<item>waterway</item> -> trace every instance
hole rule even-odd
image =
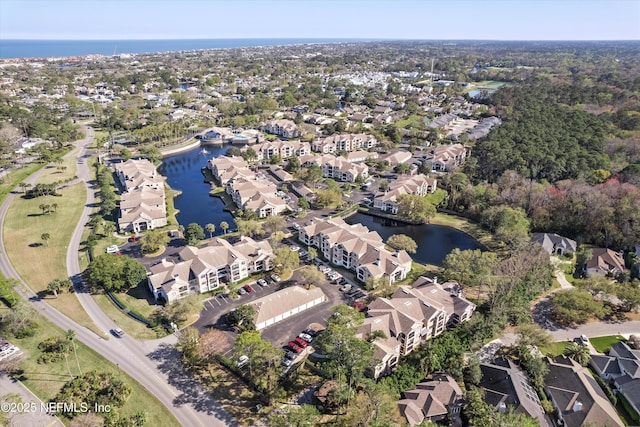
[[[220,223],[224,221],[228,223],[231,229],[235,228],[232,215],[228,212],[223,210],[224,204],[220,198],[208,196],[211,189],[209,184],[205,182],[201,170],[207,163],[209,159],[223,155],[230,146],[214,146],[198,147],[192,150],[165,157],[158,170],[163,176],[167,177],[167,182],[172,189],[181,191],[183,193],[174,199],[175,208],[179,210],[177,217],[178,223],[186,227],[189,223],[197,223],[204,228],[209,223],[214,224],[216,228],[214,235],[224,234],[220,227]]]
[[[392,234],[404,234],[410,236],[417,244],[418,248],[416,254],[412,254],[412,258],[418,262],[441,266],[447,254],[457,248],[464,250],[482,249],[480,243],[469,235],[452,227],[431,224],[421,225],[412,225],[364,214],[358,213],[345,219],[346,223],[353,224],[359,223],[378,233],[386,241]]]
[[[223,234],[219,223],[226,221],[231,229],[235,228],[232,215],[223,209],[224,203],[218,198],[209,196],[210,185],[205,182],[201,170],[211,158],[223,155],[231,145],[213,146],[208,145],[165,157],[158,171],[166,177],[169,185],[175,190],[180,190],[182,194],[174,200],[175,207],[180,211],[176,218],[183,227],[195,222],[204,227],[210,222],[216,226],[215,236]],[[394,234],[406,234],[415,240],[418,246],[418,252],[412,256],[416,262],[441,265],[446,255],[456,248],[464,249],[478,249],[482,246],[469,235],[451,227],[436,225],[410,225],[359,213],[346,219],[349,224],[360,223],[379,233],[384,240]]]

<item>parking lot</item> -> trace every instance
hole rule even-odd
[[[324,325],[331,314],[334,306],[341,304],[351,304],[355,299],[340,291],[341,284],[327,283],[318,285],[326,295],[327,301],[266,328],[261,331],[261,336],[279,348],[286,346],[288,342],[293,339],[312,323],[318,323]],[[231,343],[235,342],[236,333],[225,320],[225,315],[240,305],[248,303],[278,290],[297,285],[299,281],[299,270],[295,270],[290,279],[276,283],[270,283],[266,286],[261,286],[254,282],[250,284],[252,291],[235,298],[228,294],[220,294],[205,301],[200,318],[193,326],[199,329],[201,333],[212,327],[226,332],[229,336]],[[353,284],[354,290],[357,285]]]

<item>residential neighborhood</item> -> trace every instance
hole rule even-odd
[[[295,425],[300,416],[309,425],[422,425],[623,426],[640,422],[640,329],[636,330],[640,301],[640,192],[634,104],[637,52],[635,45],[530,45],[364,41],[347,41],[54,58],[0,58],[0,167],[7,190],[0,213],[3,220],[0,292],[0,367],[50,403],[85,384],[124,384],[116,425]],[[58,415],[66,425],[80,421],[69,411]],[[595,324],[604,328],[598,334],[573,330]],[[57,375],[56,384],[42,385],[47,375]]]

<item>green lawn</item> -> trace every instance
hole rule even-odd
[[[71,236],[82,211],[86,197],[86,189],[83,183],[78,183],[59,191],[61,197],[49,196],[30,199],[16,198],[8,209],[4,225],[4,237],[5,249],[12,264],[22,279],[34,292],[42,294],[51,305],[81,325],[97,331],[91,319],[80,304],[74,294],[60,293],[58,299],[46,293],[47,284],[53,280],[67,278],[66,259],[67,249]],[[58,204],[56,211],[49,214],[43,214],[39,204]],[[51,238],[46,242],[41,239],[42,233],[48,233]]]
[[[429,194],[425,197],[429,202],[435,206],[439,206],[445,199],[447,196],[447,192],[443,189],[438,188],[434,193]]]
[[[541,353],[547,356],[554,357],[563,354],[565,350],[566,350],[570,343],[569,341],[560,341],[556,342],[552,342],[549,346],[540,348]]]
[[[610,336],[595,337],[589,339],[592,345],[598,352],[603,353],[608,353],[612,344],[620,341],[624,341],[626,339],[620,335],[614,335]]]
[[[43,401],[48,401],[54,398],[60,389],[69,379],[69,374],[64,360],[58,362],[46,364],[39,364],[37,360],[41,352],[37,347],[39,343],[48,338],[54,336],[64,335],[64,331],[43,318],[38,318],[40,326],[35,336],[22,339],[11,338],[11,342],[21,349],[25,354],[20,365],[23,372],[20,377],[25,386]],[[147,421],[146,425],[179,426],[178,422],[167,408],[143,387],[113,364],[80,342],[76,341],[79,364],[83,373],[95,370],[114,373],[131,386],[133,391],[128,401],[121,409],[121,414],[132,415],[142,410],[146,411]],[[72,375],[78,375],[78,369],[73,353],[68,359]]]
[[[94,299],[104,313],[112,319],[124,330],[130,335],[138,339],[143,340],[156,339],[158,337],[153,329],[149,328],[144,324],[136,320],[129,316],[117,307],[107,295],[103,294],[93,295]]]

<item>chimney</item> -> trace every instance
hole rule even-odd
[[[575,401],[573,405],[573,412],[580,412],[582,410],[583,404],[579,401]]]

